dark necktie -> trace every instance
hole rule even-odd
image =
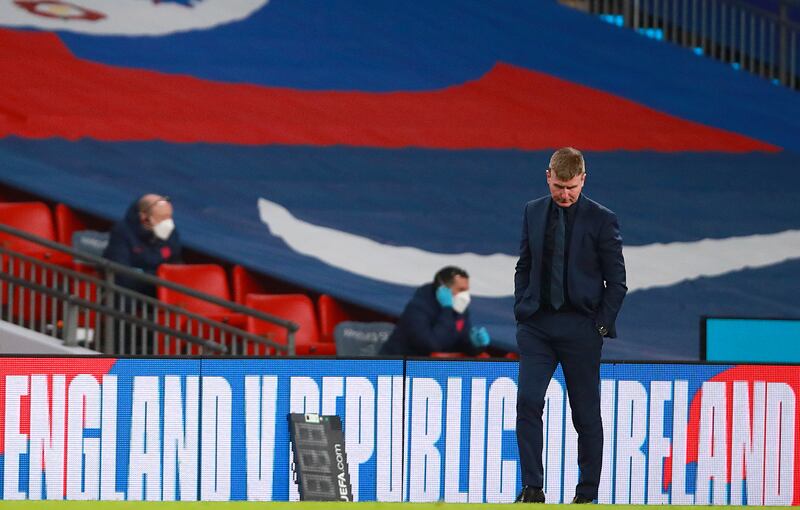
[[[563,283],[564,269],[565,233],[565,215],[563,207],[557,207],[557,217],[553,248],[552,264],[550,288],[550,299],[552,307],[556,310],[560,309],[563,305],[565,300],[564,295],[564,281]]]

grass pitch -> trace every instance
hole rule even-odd
[[[492,510],[509,509],[508,504],[466,504],[444,503],[385,503],[367,502],[355,503],[333,502],[144,502],[52,501],[0,501],[0,509],[5,510],[179,510],[321,510],[333,508],[335,510],[456,510]],[[597,505],[590,508],[599,510],[617,507],[626,510],[653,510],[653,505]],[[522,507],[546,510],[568,510],[568,505],[539,505],[529,504]],[[707,506],[669,506],[669,510],[709,510]],[[725,506],[725,510],[743,510],[749,507],[737,506]],[[764,508],[786,508],[784,507],[760,507]]]

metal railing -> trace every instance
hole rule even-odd
[[[790,18],[790,9],[800,10],[800,0],[778,0],[778,8],[774,12],[741,0],[583,0],[586,10],[615,24],[631,28],[651,37],[682,45],[696,52],[730,64],[737,69],[744,70],[796,90],[800,87],[798,72],[800,57],[800,23]]]
[[[25,249],[26,253],[0,245],[0,319],[60,339],[68,346],[81,345],[110,355],[141,354],[217,354],[248,355],[295,354],[295,335],[300,327],[293,322],[150,275],[100,257],[85,253],[46,239],[0,224],[0,232],[31,242],[37,249]],[[116,274],[156,287],[165,287],[225,311],[223,315],[205,316],[116,284]],[[246,323],[269,322],[287,330],[285,343],[246,330]]]

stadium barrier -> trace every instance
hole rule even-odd
[[[691,49],[699,55],[705,55],[793,89],[800,87],[799,65],[800,59],[800,23],[789,14],[798,10],[798,0],[777,0],[769,2],[734,0],[560,0],[571,6],[587,11],[615,24],[631,28],[649,37],[674,43]]]
[[[0,320],[63,340],[65,346],[79,345],[107,354],[254,354],[277,353],[293,355],[295,351],[295,339],[299,326],[293,322],[143,272],[0,223]],[[168,289],[188,302],[192,301],[225,311],[225,316],[208,316],[192,312],[184,306],[165,302],[116,284],[117,275],[155,288]],[[249,318],[286,329],[286,342],[279,342],[268,336],[247,331],[244,324]]]
[[[289,412],[342,416],[354,498],[363,501],[512,502],[520,486],[515,423],[518,364],[510,361],[288,358],[2,358],[0,384],[2,411],[2,477],[2,499],[137,500],[297,500],[297,488],[290,480]],[[796,365],[747,365],[604,363],[601,369],[602,412],[605,441],[599,503],[792,505],[800,503],[797,438],[800,371]],[[578,476],[576,433],[572,427],[563,376],[558,370],[548,390],[545,408],[545,487],[548,503],[571,501]]]

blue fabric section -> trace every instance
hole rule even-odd
[[[257,206],[259,196],[281,204],[301,220],[363,236],[387,244],[410,246],[441,253],[517,254],[524,202],[547,193],[544,171],[550,153],[511,151],[454,151],[289,147],[249,147],[198,144],[69,142],[60,140],[36,141],[9,138],[0,140],[0,180],[113,220],[121,218],[131,200],[148,191],[171,196],[177,225],[186,245],[280,278],[366,306],[399,315],[415,289],[383,283],[332,268],[319,260],[294,253],[259,221]],[[800,156],[791,153],[739,155],[711,154],[588,153],[586,195],[617,212],[626,246],[770,233],[800,228],[800,205],[796,198],[800,180]],[[794,296],[800,260],[628,295],[617,323],[620,339],[606,342],[606,358],[647,359],[695,359],[698,355],[699,315],[800,316],[800,306]],[[471,308],[473,325],[487,325],[494,341],[510,346],[515,344],[511,297],[499,299],[475,298]],[[508,280],[512,281],[513,267],[509,267]]]
[[[192,7],[193,4],[203,0],[154,0],[154,3],[172,3],[180,5],[187,7]]]
[[[478,78],[498,62],[505,62],[604,90],[680,117],[743,134],[789,149],[800,149],[800,100],[798,94],[673,45],[642,37],[630,30],[617,28],[588,15],[548,2],[515,1],[498,5],[477,0],[417,3],[299,0],[273,0],[247,20],[213,29],[159,37],[102,37],[63,33],[61,37],[77,56],[114,65],[142,68],[228,82],[242,82],[304,89],[374,91],[438,89]]]

